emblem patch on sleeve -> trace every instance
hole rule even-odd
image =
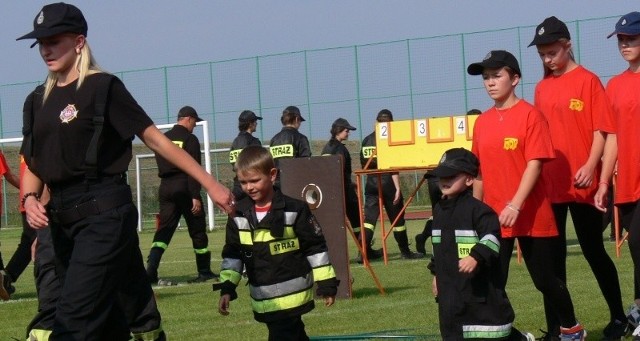
[[[313,226],[315,234],[318,236],[322,236],[322,230],[320,225],[316,218],[312,213],[309,217],[309,224]]]

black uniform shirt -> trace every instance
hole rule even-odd
[[[345,186],[351,185],[352,181],[351,177],[352,171],[351,158],[348,150],[345,145],[336,139],[335,138],[331,138],[324,147],[322,151],[322,155],[342,155],[344,164],[343,167],[343,172],[344,182]]]
[[[45,184],[54,184],[71,180],[84,178],[86,171],[84,165],[88,147],[94,131],[92,119],[95,113],[96,84],[101,77],[115,77],[111,85],[98,156],[98,172],[103,175],[115,175],[127,171],[132,155],[132,138],[154,123],[130,94],[121,81],[114,76],[102,72],[86,77],[80,89],[76,90],[77,80],[65,86],[53,88],[47,101],[34,112],[33,133],[33,158],[25,158],[29,167]]]
[[[311,157],[311,150],[307,137],[296,129],[292,127],[283,127],[281,131],[272,138],[270,144],[270,150],[277,167],[280,158],[292,158]]]
[[[229,160],[233,167],[234,166],[238,156],[241,151],[246,147],[254,145],[260,146],[261,144],[260,140],[248,132],[246,131],[241,131],[235,139],[234,139],[230,148],[230,153]],[[235,166],[234,169],[235,172]]]
[[[190,133],[186,127],[176,124],[170,130],[165,133],[166,137],[179,147],[183,149],[199,164],[201,164],[201,155],[199,139],[194,134]],[[178,176],[187,177],[189,190],[193,198],[200,199],[200,194],[201,186],[196,180],[189,176],[180,169],[161,156],[157,154],[155,156],[158,167],[158,176],[161,178],[168,178]]]
[[[369,170],[373,170],[377,169],[377,156],[373,156],[373,154],[376,149],[376,141],[375,132],[372,132],[363,139],[360,152],[360,161],[363,169],[369,159],[373,157],[367,169]],[[385,173],[381,175],[381,180],[383,188],[383,192],[389,195],[395,195],[395,186],[392,181],[392,173]],[[374,194],[378,194],[378,187],[377,183],[378,175],[368,175],[365,188],[368,193]]]

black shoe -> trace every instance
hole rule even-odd
[[[603,340],[619,340],[623,337],[627,335],[629,331],[629,323],[626,321],[623,322],[618,320],[613,320],[603,329]]]
[[[426,238],[422,235],[424,234],[419,234],[415,236],[416,248],[417,252],[424,254],[426,254],[426,247],[425,249]]]
[[[367,250],[367,256],[369,261],[382,258],[383,257],[383,253],[381,249],[373,250],[375,249],[371,249]],[[359,264],[363,264],[363,259],[362,254],[359,253],[355,261]]]
[[[417,259],[424,258],[426,253],[408,251],[406,252],[402,252],[401,254],[401,258],[404,259]]]
[[[212,272],[208,272],[206,273],[198,273],[197,277],[193,279],[188,281],[188,283],[200,283],[205,282],[209,280],[219,280],[219,276],[216,274]]]

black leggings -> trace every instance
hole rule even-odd
[[[628,231],[628,244],[634,266],[634,299],[640,299],[640,219],[640,201],[636,201],[636,202],[619,205],[620,221],[620,226]]]
[[[556,248],[558,257],[554,258],[554,267],[557,272],[557,276],[565,282],[567,277],[566,266],[567,251],[566,232],[567,213],[570,212],[578,240],[585,258],[589,264],[608,306],[611,320],[617,319],[621,321],[626,320],[622,303],[621,293],[617,271],[613,262],[605,249],[602,234],[603,230],[602,225],[603,214],[593,206],[585,203],[570,202],[572,203],[551,204],[553,209],[559,233],[558,243]],[[550,314],[551,308],[555,303],[545,299],[545,310],[547,317],[547,326],[551,332],[559,331],[559,323],[557,318]]]
[[[565,284],[556,274],[553,265],[554,251],[554,246],[557,245],[556,237],[518,237],[519,246],[528,271],[536,289],[542,293],[544,298],[554,302],[552,314],[558,317],[563,327],[570,328],[577,324],[570,294]],[[500,252],[500,260],[503,271],[503,286],[507,282],[509,267],[515,241],[515,238],[504,238],[501,243]]]

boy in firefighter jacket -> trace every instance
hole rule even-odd
[[[475,155],[463,148],[454,148],[445,152],[436,168],[427,173],[427,177],[437,177],[443,196],[434,209],[432,242],[434,255],[429,267],[434,276],[432,289],[439,306],[440,331],[443,340],[481,339],[486,340],[525,340],[534,339],[531,334],[523,334],[512,327],[514,312],[504,289],[500,284],[501,270],[498,260],[500,244],[500,225],[497,214],[487,205],[473,197],[471,187],[478,172],[479,162]]]
[[[267,324],[270,340],[308,340],[301,317],[314,308],[313,284],[317,283],[317,295],[323,297],[326,307],[334,303],[339,282],[331,265],[327,248],[320,226],[305,202],[284,195],[278,188],[273,186],[277,172],[272,156],[268,150],[260,146],[249,146],[242,150],[236,162],[236,173],[243,191],[248,195],[236,203],[235,216],[229,216],[226,228],[226,242],[222,252],[223,259],[219,282],[213,285],[214,290],[222,290],[218,306],[219,314],[229,315],[229,302],[237,298],[236,289],[245,266],[248,279],[253,312],[256,320]]]

